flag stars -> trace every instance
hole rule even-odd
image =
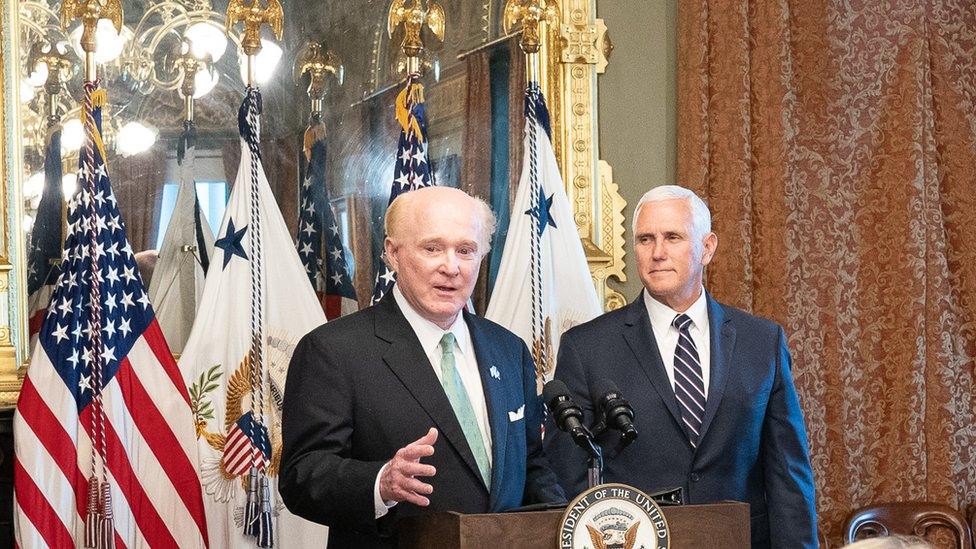
[[[109,319],[107,323],[103,327],[103,331],[107,334],[109,338],[114,337],[116,332],[115,322],[113,319]]]
[[[144,310],[148,309],[150,302],[148,298],[148,295],[144,292],[140,292],[140,296],[138,300],[138,302],[142,305]]]
[[[104,279],[109,282],[110,286],[120,282],[118,274],[118,270],[114,266],[110,266]]]
[[[106,297],[105,305],[108,309],[110,314],[114,312],[114,310],[117,306],[115,293],[108,293]]]
[[[52,335],[57,339],[57,343],[60,344],[62,340],[68,338],[67,331],[68,325],[63,325],[57,324],[57,328],[53,331]]]
[[[123,298],[122,296],[121,304],[124,308],[127,313],[129,306],[134,306],[134,303],[132,299],[132,293],[127,292],[123,292]]]
[[[214,245],[223,250],[223,269],[225,269],[234,255],[238,255],[245,260],[249,260],[242,246],[242,240],[247,229],[246,225],[235,231],[234,221],[232,217],[228,221],[228,225],[224,236],[217,240]]]
[[[334,261],[338,261],[342,255],[342,251],[340,247],[335,247],[330,253]]]
[[[78,364],[79,360],[79,356],[78,349],[74,348],[70,357],[69,356],[66,360],[71,363],[73,368],[77,369]]]
[[[100,355],[105,362],[105,365],[115,361],[116,359],[114,352],[114,347],[106,346],[104,350]]]
[[[92,391],[91,380],[91,375],[81,375],[79,382],[79,388],[82,393],[86,391]]]
[[[135,281],[136,279],[134,272],[134,269],[128,266],[123,266],[123,277],[126,281],[126,283],[130,283]]]
[[[330,278],[332,279],[333,283],[335,286],[339,286],[341,284],[342,280],[342,274],[338,272],[335,272]]]
[[[128,335],[131,331],[130,320],[126,318],[123,318],[120,323],[119,330],[123,335],[124,337],[128,337]]]
[[[339,228],[337,224],[333,221],[333,222],[329,230],[333,233],[331,234],[336,237],[338,236]]]
[[[300,253],[305,254],[312,254],[313,252],[312,246],[311,246],[309,242],[305,241],[300,249]]]

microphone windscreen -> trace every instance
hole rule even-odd
[[[590,387],[591,402],[597,403],[609,393],[616,393],[619,397],[620,391],[614,382],[608,379],[598,379]]]
[[[554,399],[560,397],[569,397],[570,393],[568,388],[565,383],[560,380],[555,380],[555,379],[546,383],[543,388],[543,399],[546,403],[550,403]]]

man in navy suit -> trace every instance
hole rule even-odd
[[[329,547],[396,547],[396,522],[402,518],[434,511],[474,513],[499,512],[526,504],[566,500],[541,447],[542,405],[537,396],[533,362],[524,343],[508,330],[463,310],[473,290],[496,221],[486,203],[453,188],[430,187],[403,194],[390,205],[386,218],[385,260],[397,274],[396,286],[376,305],[315,329],[299,342],[291,362],[285,390],[282,425],[283,449],[278,489],[287,507],[298,516],[330,526]]]
[[[715,301],[703,288],[703,270],[716,252],[717,242],[707,205],[691,191],[677,186],[660,186],[646,193],[635,210],[634,233],[637,264],[645,289],[635,302],[567,331],[561,339],[555,377],[565,382],[584,411],[584,419],[592,425],[599,417],[595,409],[601,397],[590,393],[606,379],[621,387],[634,408],[638,439],[618,455],[607,455],[604,481],[626,483],[649,493],[682,486],[689,504],[738,499],[750,504],[752,547],[815,548],[817,541],[813,481],[804,424],[790,370],[791,363],[784,331],[777,324]],[[546,450],[569,496],[585,489],[585,454],[574,447],[569,435],[547,428]],[[614,434],[607,432],[597,438],[607,449],[615,444]]]

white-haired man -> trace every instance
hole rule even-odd
[[[750,503],[752,547],[813,548],[817,545],[813,479],[804,424],[791,374],[785,334],[777,324],[715,301],[703,288],[703,270],[714,256],[718,242],[706,204],[690,190],[676,186],[658,186],[644,195],[635,210],[634,243],[637,266],[645,289],[633,303],[566,332],[561,339],[555,377],[565,381],[584,410],[585,421],[595,421],[595,401],[601,397],[590,393],[606,379],[623,388],[634,409],[640,435],[630,447],[605,462],[605,481],[629,484],[649,493],[682,486],[688,504],[733,500]],[[563,432],[546,438],[546,450],[568,495],[585,489],[585,457]],[[609,444],[613,434],[605,432],[600,441]]]
[[[283,448],[279,490],[287,507],[298,516],[330,526],[329,547],[397,547],[396,522],[402,518],[433,511],[498,512],[526,504],[564,501],[563,494],[543,453],[541,444],[542,406],[536,394],[533,362],[524,343],[510,331],[463,310],[472,292],[495,225],[494,217],[488,205],[456,189],[432,186],[400,195],[389,207],[386,218],[385,259],[397,274],[395,289],[374,306],[319,327],[303,338],[293,354],[285,390],[282,426]]]

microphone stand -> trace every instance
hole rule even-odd
[[[600,446],[595,445],[591,439],[589,442],[591,447],[589,451],[588,465],[587,474],[588,488],[592,488],[596,486],[604,483],[603,476],[603,461],[602,450]]]

